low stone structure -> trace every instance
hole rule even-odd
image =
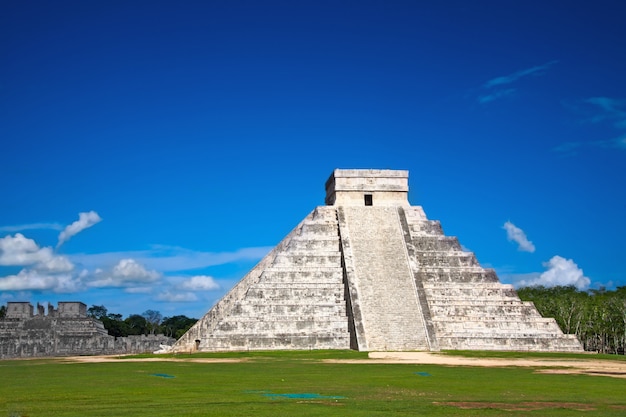
[[[0,320],[0,359],[12,358],[57,356],[123,354],[152,352],[159,349],[161,345],[172,345],[175,339],[160,335],[118,337],[110,336],[100,321],[87,316],[87,306],[81,302],[59,302],[57,308],[49,304],[47,316],[44,306],[37,304],[36,312],[30,302],[8,302],[5,317]]]
[[[392,170],[335,170],[326,183],[326,206],[317,207],[172,347],[179,352],[202,351],[282,349],[356,349],[366,351],[388,351],[458,349],[548,351],[582,351],[582,346],[574,335],[563,335],[554,319],[541,317],[531,302],[522,302],[511,285],[501,284],[494,270],[481,268],[473,253],[463,250],[456,237],[445,236],[439,221],[428,220],[421,206],[410,206],[408,199],[408,172]]]

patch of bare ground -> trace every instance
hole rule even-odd
[[[318,404],[330,406],[343,406],[346,404],[341,403],[336,400],[334,402],[326,401],[297,401],[298,404]]]
[[[449,366],[507,367],[513,366],[542,368],[535,371],[541,373],[581,374],[619,378],[626,378],[626,362],[595,359],[572,359],[534,358],[530,359],[524,358],[475,358],[449,355],[431,352],[370,352],[367,360],[330,360],[326,362],[345,363],[375,363],[382,364],[386,363],[395,364],[431,364]]]
[[[328,363],[395,364],[431,364],[449,366],[507,367],[513,366],[539,368],[534,372],[541,373],[564,374],[581,374],[619,378],[626,378],[626,362],[594,359],[590,355],[590,359],[534,358],[530,359],[514,358],[475,358],[449,355],[432,352],[370,352],[367,359],[328,359],[322,361]],[[58,358],[61,362],[70,363],[128,362],[159,362],[163,361],[176,362],[217,363],[235,363],[247,361],[247,358],[196,358],[190,357],[184,358],[166,357],[128,358],[118,355],[110,356],[79,356]]]
[[[596,409],[591,405],[579,403],[557,402],[533,402],[511,403],[481,402],[435,402],[432,404],[439,405],[450,406],[465,409],[495,409],[509,411],[532,411],[548,409],[569,409],[579,411],[592,411]]]
[[[60,358],[60,360],[66,363],[95,363],[114,362],[118,363],[123,362],[184,362],[207,363],[234,363],[243,362],[247,359],[231,358],[187,358],[183,359],[179,358],[163,357],[137,358],[125,358],[122,356],[117,355],[113,356],[77,356]]]

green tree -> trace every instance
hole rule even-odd
[[[0,319],[4,318],[6,314],[6,306],[2,305],[4,306],[0,306]]]
[[[618,351],[622,354],[624,354],[626,346],[626,286],[621,286],[616,289],[616,293],[618,301],[617,309],[618,309],[622,324],[622,330],[620,338],[620,343],[618,347]]]
[[[123,320],[121,314],[115,314],[111,313],[101,319],[110,336],[111,335],[117,337],[124,337],[129,335],[128,327],[127,323]]]
[[[197,322],[197,319],[187,317],[183,315],[176,315],[178,316],[168,317],[163,320],[160,327],[162,333],[167,336],[174,337],[177,339],[181,337],[187,330]]]
[[[107,316],[107,308],[103,305],[98,306],[96,305],[92,305],[87,311],[87,315],[97,320],[101,320]]]
[[[518,289],[518,294],[522,300],[533,301],[539,312],[546,317],[554,317],[564,333],[575,333],[583,345],[585,350],[596,351],[603,353],[623,353],[626,342],[626,287],[620,287],[614,291],[607,291],[604,287],[597,290],[581,291],[573,287],[553,287],[549,288],[538,286],[536,287],[526,287]]]
[[[548,295],[552,302],[552,311],[563,332],[569,334],[576,334],[580,327],[580,324],[583,319],[584,315],[587,293],[578,290],[573,286],[557,286],[549,289]]]
[[[134,314],[124,320],[127,326],[128,331],[128,335],[140,335],[144,334],[147,335],[149,331],[148,328],[148,324],[145,318],[142,315]]]
[[[162,315],[159,311],[151,310],[146,310],[142,315],[145,319],[147,324],[147,328],[151,334],[155,334],[158,329],[160,323],[162,319]]]

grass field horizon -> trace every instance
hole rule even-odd
[[[280,415],[323,416],[427,415],[432,416],[489,416],[512,415],[563,416],[575,415],[596,416],[620,416],[626,414],[626,380],[601,376],[536,373],[537,367],[503,367],[499,368],[410,364],[328,363],[325,359],[367,359],[367,353],[350,351],[268,351],[177,355],[172,362],[162,355],[137,355],[133,356],[166,359],[162,361],[88,363],[70,362],[65,358],[50,358],[0,361],[0,415],[15,417],[36,416],[272,416]],[[498,352],[445,352],[441,354],[481,357],[547,357],[540,353]],[[549,357],[573,360],[582,357],[596,359],[595,355],[549,354]],[[195,361],[203,358],[239,360],[226,363],[204,363]],[[621,357],[602,355],[600,359],[625,360]]]

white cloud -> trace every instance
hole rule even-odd
[[[159,278],[160,274],[155,271],[149,271],[136,261],[132,259],[122,259],[113,269],[113,276],[126,281],[141,282],[150,282]]]
[[[518,245],[518,250],[522,251],[531,252],[531,253],[535,251],[535,247],[533,243],[527,239],[526,235],[523,230],[519,228],[509,221],[508,221],[502,226],[507,232],[507,239],[510,241],[515,241]]]
[[[24,268],[19,273],[11,270],[11,275],[0,277],[0,296],[30,298],[33,292],[54,293],[71,293],[97,288],[121,289],[116,292],[118,297],[126,297],[128,293],[139,297],[143,294],[152,294],[155,301],[178,303],[191,303],[200,301],[205,293],[220,290],[220,286],[213,277],[206,275],[177,274],[168,276],[176,271],[184,271],[237,262],[255,262],[264,257],[273,247],[258,247],[244,248],[229,252],[204,252],[169,246],[155,246],[148,250],[91,254],[69,254],[62,256],[56,254],[54,247],[40,247],[36,241],[18,233],[0,238],[0,266],[18,266]],[[85,228],[101,221],[96,212],[80,213],[79,220],[63,230],[59,236],[59,246]],[[43,227],[47,224],[16,226],[6,226],[12,230],[21,230],[38,227]]]
[[[184,290],[193,291],[209,291],[216,290],[220,288],[219,284],[213,278],[209,276],[199,275],[201,276],[195,276],[181,283],[179,287]]]
[[[14,236],[8,235],[0,239],[0,265],[9,266],[20,266],[29,265],[48,260],[53,257],[51,248],[40,248],[34,240],[30,239],[17,232]]]
[[[125,288],[124,291],[125,293],[134,294],[148,294],[152,292],[154,288],[150,287],[141,286],[137,287],[133,287]]]
[[[263,258],[273,247],[258,247],[244,248],[231,252],[201,252],[178,247],[164,246],[155,246],[150,250],[119,252],[111,252],[95,254],[78,254],[68,255],[72,261],[90,268],[97,268],[103,265],[112,264],[124,258],[132,258],[146,267],[164,272],[182,271],[196,269],[242,261],[256,261]]]
[[[591,120],[594,123],[606,121],[610,121],[614,123],[614,127],[621,129],[626,128],[626,100],[606,97],[592,97],[584,100],[585,103],[590,104],[600,111],[595,114]]]
[[[481,104],[489,103],[502,98],[514,95],[516,93],[516,89],[509,86],[523,78],[533,75],[536,76],[541,75],[559,61],[551,61],[545,64],[517,71],[508,75],[497,77],[487,81],[482,85],[481,90],[485,93],[477,96],[477,101]]]
[[[94,275],[94,279],[89,282],[88,286],[99,287],[122,287],[133,286],[137,284],[142,284],[151,283],[157,281],[161,278],[161,274],[154,270],[147,270],[144,266],[133,259],[122,259],[113,267],[111,271],[105,271],[98,269]]]
[[[516,90],[511,88],[509,89],[508,89],[496,91],[490,94],[484,95],[479,96],[478,99],[479,103],[483,104],[486,103],[514,94]]]
[[[43,291],[45,290],[60,293],[69,293],[78,291],[81,287],[80,281],[76,280],[71,274],[46,274],[39,271],[28,269],[24,269],[16,275],[12,275],[0,278],[0,290],[5,291],[15,291],[32,290]]]
[[[13,237],[9,235],[0,239],[0,265],[5,266],[30,266],[34,265],[34,269],[46,273],[69,272],[74,269],[74,266],[67,257],[55,255],[51,247],[40,248],[34,240],[28,238],[17,232]]]
[[[4,277],[0,279],[0,290],[6,291],[25,290],[44,290],[53,288],[54,284],[52,276],[41,276],[36,273],[34,274],[30,271],[23,269],[17,274]]]
[[[559,286],[568,286],[572,285],[581,290],[587,289],[592,281],[588,277],[584,276],[583,270],[579,268],[577,264],[571,259],[566,259],[560,256],[556,255],[547,262],[543,263],[544,267],[549,268],[539,275],[529,276],[528,278],[520,280],[515,284],[518,286],[544,286],[548,287]]]
[[[193,302],[198,301],[198,297],[194,293],[190,292],[176,292],[166,291],[159,294],[156,298],[158,301],[173,302]]]
[[[50,230],[63,230],[63,226],[58,223],[33,223],[31,224],[27,224],[8,226],[0,226],[0,232],[8,232],[10,233],[15,232],[19,232],[25,230],[52,229]]]
[[[94,211],[84,212],[79,213],[79,220],[76,221],[69,225],[59,234],[57,248],[67,241],[73,236],[77,234],[83,230],[92,226],[98,223],[102,220],[100,216]]]
[[[6,236],[0,239],[0,266],[26,266],[18,274],[0,277],[0,290],[7,291],[51,291],[61,293],[74,292],[82,287],[80,276],[76,278],[72,272],[75,266],[67,257],[57,256],[50,247],[41,248],[34,240],[28,238],[17,232],[14,236]]]
[[[483,85],[484,88],[492,88],[497,86],[509,84],[529,75],[539,75],[559,61],[554,60],[540,66],[536,66],[521,70],[508,75],[494,78],[490,80]]]
[[[74,265],[64,256],[54,256],[54,257],[36,264],[34,268],[39,271],[50,273],[55,273],[70,272],[74,269]]]
[[[597,147],[607,149],[613,149],[626,150],[626,135],[611,139],[592,141],[587,143],[581,142],[566,142],[553,148],[553,151],[567,157],[577,155],[579,150],[584,147]]]
[[[594,106],[595,113],[591,120],[592,123],[610,122],[615,129],[622,130],[626,129],[626,100],[606,97],[593,97],[585,100],[584,103]],[[605,147],[609,147],[621,149],[626,149],[626,136],[620,133],[620,136],[614,139],[598,141],[593,144]]]

